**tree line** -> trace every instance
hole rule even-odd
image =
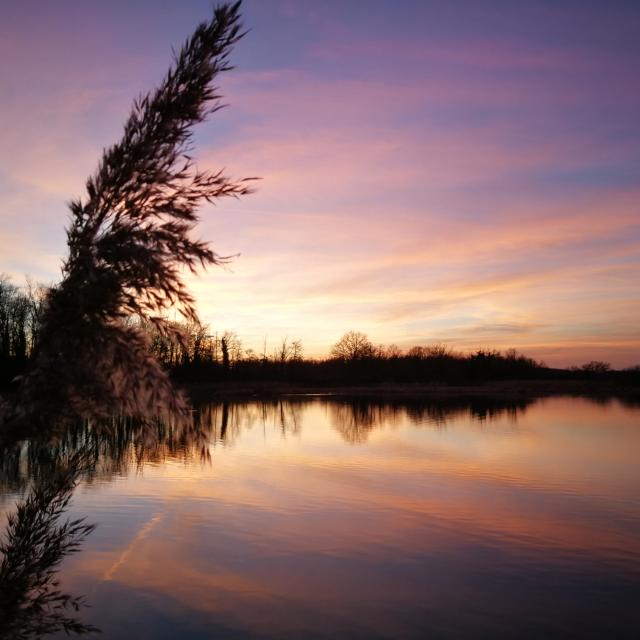
[[[6,383],[25,371],[29,361],[35,351],[46,288],[40,285],[35,285],[28,280],[26,287],[19,287],[12,283],[9,278],[0,274],[0,381]]]
[[[261,349],[245,348],[240,337],[233,331],[216,332],[207,325],[194,322],[171,322],[172,331],[161,330],[152,322],[131,319],[126,320],[145,336],[149,352],[176,381],[184,383],[228,381],[279,381],[298,384],[327,385],[424,382],[466,384],[496,380],[517,379],[583,378],[598,379],[621,376],[638,378],[638,368],[624,372],[614,372],[608,363],[595,361],[567,370],[553,369],[512,349],[504,352],[482,349],[466,354],[456,352],[444,345],[417,345],[404,350],[396,345],[375,345],[364,332],[348,331],[332,347],[327,358],[305,358],[302,340],[283,338],[276,344],[268,345],[266,339]],[[25,287],[18,287],[6,277],[0,277],[0,383],[5,386],[28,369],[37,348],[40,323],[46,298],[46,287],[28,282]]]

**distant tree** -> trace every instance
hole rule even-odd
[[[234,331],[227,330],[224,333],[221,340],[223,355],[224,360],[224,349],[227,348],[227,356],[230,364],[234,365],[242,359],[243,350],[242,341]]]
[[[105,150],[96,173],[86,181],[86,198],[70,202],[71,222],[67,232],[69,255],[63,266],[63,281],[49,293],[46,302],[35,369],[24,383],[23,406],[37,411],[58,405],[77,413],[114,413],[139,414],[186,411],[186,404],[156,360],[149,355],[147,336],[137,325],[125,322],[132,315],[154,325],[159,333],[184,343],[185,338],[164,315],[170,307],[177,308],[188,321],[198,323],[195,303],[182,278],[181,272],[226,261],[204,242],[190,239],[190,232],[198,221],[197,206],[224,196],[238,196],[249,192],[247,181],[231,181],[220,171],[210,173],[196,169],[191,157],[192,127],[221,107],[213,79],[221,72],[231,69],[227,57],[233,45],[242,37],[238,2],[217,7],[210,22],[201,24],[185,44],[158,89],[135,101],[120,142]]]
[[[384,356],[389,359],[396,359],[402,357],[402,351],[398,345],[394,344],[390,344],[384,348]]]
[[[331,354],[334,358],[346,361],[354,361],[372,357],[375,353],[375,347],[366,335],[360,332],[353,331],[349,331],[332,347]]]
[[[605,373],[611,370],[611,366],[610,363],[601,361],[591,361],[584,364],[579,368],[585,372],[598,374]]]
[[[290,360],[296,362],[302,361],[303,357],[303,346],[302,342],[299,338],[298,340],[294,340],[291,344],[291,351]]]
[[[424,359],[428,356],[428,352],[427,347],[422,346],[414,346],[410,348],[407,352],[407,357],[415,359]]]
[[[281,364],[285,363],[289,358],[291,347],[287,337],[286,337],[281,340],[280,345],[274,349],[273,356],[273,361]]]
[[[247,348],[244,353],[244,360],[250,362],[257,362],[258,358],[254,349],[252,348]]]
[[[421,346],[422,345],[411,347],[407,352],[407,356],[415,359],[438,358],[444,358],[452,356],[452,353],[449,347],[443,344],[433,344],[435,345]]]
[[[433,358],[443,358],[451,356],[451,349],[447,345],[443,344],[434,344],[427,347],[426,350],[427,356]]]
[[[230,368],[230,362],[229,349],[226,337],[222,337],[221,341],[222,361],[223,370],[227,372]]]
[[[38,338],[40,331],[45,303],[48,295],[49,287],[39,283],[35,283],[27,277],[25,294],[28,302],[27,329],[28,339],[29,340],[28,349],[30,355],[36,351]]]
[[[192,330],[190,344],[191,348],[190,361],[195,364],[200,363],[205,360],[208,351],[210,350],[209,345],[209,327],[205,324],[195,324]]]
[[[0,274],[0,376],[4,377],[8,372],[10,378],[23,369],[29,356],[33,353],[35,336],[38,330],[41,305],[40,293],[42,288],[36,287],[28,281],[26,287],[19,287],[12,283],[8,277]]]
[[[303,349],[301,340],[290,341],[287,336],[281,340],[280,345],[274,350],[273,357],[273,361],[280,364],[284,364],[288,362],[302,360]]]
[[[11,339],[13,331],[13,310],[17,293],[17,289],[9,280],[6,276],[0,275],[0,358],[5,361],[9,359],[12,355],[12,348]]]

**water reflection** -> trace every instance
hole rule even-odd
[[[376,400],[365,398],[294,397],[284,400],[209,403],[201,405],[188,421],[180,420],[169,421],[123,418],[86,421],[68,426],[64,430],[21,438],[15,436],[0,443],[0,502],[7,494],[21,494],[35,479],[44,482],[59,460],[81,455],[85,461],[82,471],[83,482],[105,481],[141,469],[146,465],[160,465],[168,461],[186,464],[212,463],[212,453],[217,445],[232,446],[245,430],[274,431],[282,435],[299,436],[303,430],[305,418],[311,408],[321,409],[327,416],[328,421],[347,444],[365,444],[373,432],[382,429],[393,430],[408,424],[418,428],[446,429],[448,425],[469,418],[480,427],[505,419],[515,427],[519,419],[537,401],[532,399],[498,401],[494,399],[449,399],[429,402]],[[612,399],[589,399],[593,403],[606,408]],[[615,400],[625,406],[634,407],[633,401]]]
[[[346,441],[353,444],[365,443],[373,430],[385,428],[395,428],[408,422],[413,425],[434,428],[446,428],[448,423],[467,415],[480,424],[507,416],[515,423],[519,417],[535,400],[531,399],[510,399],[502,401],[490,398],[446,399],[437,401],[379,400],[359,397],[351,398],[324,396],[294,397],[283,400],[237,403],[226,403],[203,405],[197,414],[196,420],[201,429],[210,434],[213,441],[231,444],[244,429],[276,427],[283,434],[299,434],[303,427],[303,417],[309,407],[319,405],[325,408],[330,417],[331,424]]]
[[[27,494],[8,515],[0,546],[0,638],[21,640],[40,637],[58,632],[81,635],[98,631],[92,624],[80,622],[75,615],[85,603],[85,597],[67,593],[61,589],[58,574],[63,558],[80,550],[81,543],[96,527],[82,518],[64,518],[79,480],[89,485],[95,480],[105,481],[148,463],[162,463],[170,457],[179,458],[186,462],[209,462],[208,435],[196,425],[185,420],[170,422],[122,418],[108,420],[88,421],[22,440],[14,429],[0,446],[0,498]]]
[[[453,399],[428,402],[378,401],[359,398],[348,400],[331,400],[326,403],[332,415],[332,424],[347,442],[355,444],[367,442],[370,432],[378,428],[387,427],[395,428],[407,422],[415,426],[426,426],[440,428],[445,428],[448,422],[454,421],[461,416],[468,415],[479,423],[489,422],[506,415],[514,422],[534,401],[530,399],[510,400],[502,401],[491,399],[476,398],[467,400]]]
[[[0,544],[0,552],[3,558],[0,567],[0,638],[21,640],[35,638],[59,631],[78,634],[84,634],[97,630],[92,625],[80,622],[74,615],[84,603],[83,597],[72,595],[61,590],[58,577],[59,566],[64,557],[79,550],[83,539],[93,531],[94,525],[86,523],[84,518],[62,520],[81,473],[90,462],[82,449],[71,455],[46,461],[47,470],[41,465],[27,498],[18,504],[14,513],[9,515],[3,540]]]
[[[629,607],[640,576],[640,509],[636,460],[631,452],[640,442],[638,411],[617,401],[602,405],[580,400],[490,402],[476,399],[413,403],[298,397],[285,401],[203,404],[188,423],[116,419],[80,423],[50,438],[29,438],[5,444],[0,460],[0,503],[48,482],[75,457],[83,460],[70,485],[81,480],[73,507],[100,525],[84,546],[83,559],[68,559],[63,566],[65,592],[85,593],[92,609],[79,611],[77,625],[101,627],[109,637],[400,637],[522,636],[524,620],[537,636],[562,636],[567,627],[600,634],[608,624],[621,638],[634,624]],[[63,629],[54,619],[40,619],[40,633]],[[42,523],[52,501],[40,500]],[[64,596],[71,610],[82,602],[75,597]],[[11,622],[16,606],[1,615]],[[72,492],[62,492],[65,509]],[[476,602],[472,612],[463,603]],[[51,566],[57,571],[62,555]]]
[[[194,413],[190,421],[180,420],[168,421],[124,418],[84,421],[45,436],[11,440],[0,445],[0,494],[22,492],[32,479],[45,479],[58,460],[81,454],[86,461],[82,473],[83,480],[88,483],[98,479],[102,481],[137,470],[149,464],[159,465],[170,460],[187,464],[212,462],[212,451],[217,444],[231,446],[247,430],[274,430],[283,435],[301,435],[305,413],[312,407],[321,407],[327,414],[332,426],[346,442],[353,444],[366,443],[371,433],[377,429],[394,429],[406,423],[419,427],[440,429],[463,416],[469,416],[481,425],[506,416],[514,423],[534,400],[498,401],[489,399],[443,400],[436,402],[378,401],[360,398],[352,399],[324,397],[303,397],[284,400],[210,403],[201,405]]]
[[[186,462],[210,462],[209,432],[201,429],[199,420],[190,424],[123,418],[116,418],[108,420],[89,421],[69,426],[53,438],[48,434],[40,439],[35,437],[6,444],[0,451],[0,488],[5,493],[22,491],[32,479],[46,479],[59,460],[80,456],[84,462],[80,471],[83,481],[90,484],[97,479],[104,481],[140,468],[146,464],[160,464],[169,459],[177,459]]]

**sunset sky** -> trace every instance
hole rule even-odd
[[[302,339],[307,356],[322,356],[347,329],[363,330],[376,343],[416,344],[446,343],[459,350],[514,347],[549,364],[565,366],[599,358],[623,368],[640,362],[640,2],[451,0],[339,2],[246,0],[243,4],[244,23],[251,31],[234,49],[235,70],[220,77],[219,84],[228,106],[196,130],[196,158],[201,168],[222,168],[235,177],[262,176],[256,194],[203,209],[198,233],[222,255],[240,254],[227,269],[215,269],[189,281],[197,295],[201,317],[214,331],[235,330],[248,348],[275,347],[280,338]],[[95,169],[102,148],[118,140],[133,98],[157,85],[170,63],[171,53],[211,11],[207,0],[56,1],[0,0],[0,270],[21,284],[26,274],[43,283],[57,281],[65,250],[66,201],[83,194],[84,179]]]

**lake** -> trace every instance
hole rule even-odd
[[[565,397],[499,404],[476,400],[432,404],[336,399],[320,395],[279,401],[204,405],[195,416],[199,429],[188,434],[160,425],[139,426],[117,421],[98,435],[89,424],[64,435],[58,443],[26,443],[2,461],[0,509],[8,514],[32,481],[45,482],[51,459],[88,446],[94,461],[83,472],[64,518],[84,517],[96,526],[76,553],[65,556],[59,574],[62,590],[86,599],[77,617],[101,629],[103,638],[568,638],[640,638],[640,407],[619,400],[601,401]]]

